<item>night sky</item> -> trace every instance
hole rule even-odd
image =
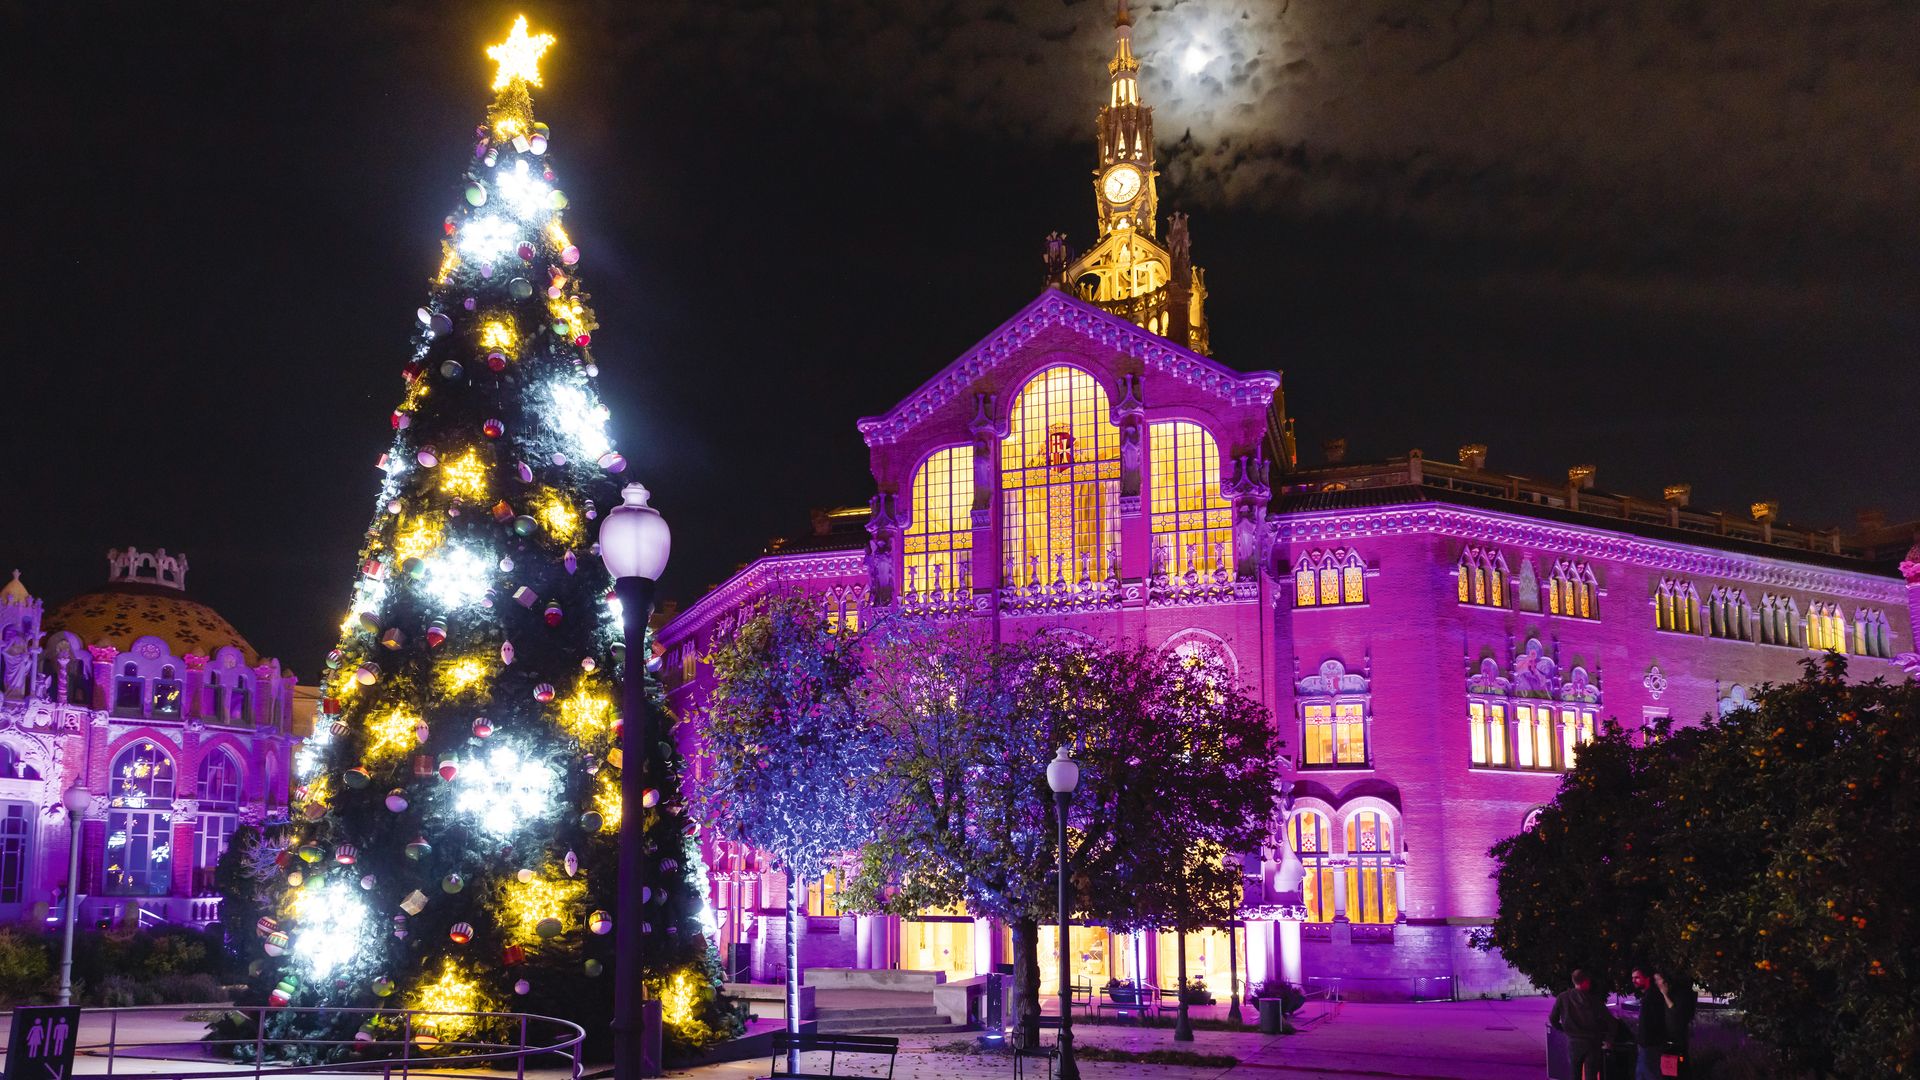
[[[0,4],[0,71],[6,71],[8,308],[0,324],[0,429],[7,433],[0,563],[54,602],[105,580],[104,550],[129,544],[188,552],[190,594],[220,609],[260,648],[312,679],[346,602],[412,328],[493,72],[483,53],[520,11],[557,38],[537,98],[601,329],[593,337],[617,441],[676,529],[665,594],[691,600],[776,534],[804,530],[809,506],[864,502],[873,489],[854,419],[886,409],[1036,295],[1046,232],[1092,240],[1093,114],[1103,94],[1111,10],[1098,0],[926,0],[289,3]],[[1920,415],[1920,4],[1723,0],[1560,3],[1162,0],[1136,4],[1136,41],[1160,146],[1162,208],[1190,211],[1195,259],[1208,269],[1215,356],[1239,369],[1281,368],[1307,463],[1336,435],[1360,458],[1489,442],[1492,467],[1549,476],[1590,460],[1602,485],[1656,497],[1662,483],[1692,481],[1696,507],[1778,498],[1789,521],[1848,525],[1865,506],[1920,517],[1915,417]]]

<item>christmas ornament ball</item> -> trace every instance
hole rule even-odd
[[[289,937],[286,933],[276,931],[266,937],[263,947],[267,955],[271,957],[279,957],[285,953],[289,945]]]
[[[512,529],[515,534],[522,537],[532,536],[537,530],[538,525],[535,519],[528,515],[520,515],[513,518]]]
[[[362,876],[359,881],[360,886],[363,890],[370,891],[377,886],[377,879],[376,875],[370,873]]]
[[[503,352],[494,351],[489,353],[486,359],[489,369],[496,373],[504,371],[507,363],[507,359]]]
[[[310,864],[317,863],[325,854],[318,844],[308,843],[300,847],[298,851],[299,857],[305,862]]]
[[[497,418],[490,418],[483,422],[482,429],[484,435],[489,438],[500,438],[505,432],[505,424]]]
[[[513,988],[514,992],[518,995],[525,995],[529,993],[531,989],[531,983],[525,979],[520,979],[515,982]]]
[[[534,245],[531,242],[523,241],[517,247],[516,252],[523,261],[532,261],[536,253]]]
[[[429,855],[432,849],[430,843],[422,836],[408,843],[405,848],[405,852],[408,858],[416,860],[423,859]]]
[[[370,686],[378,681],[380,674],[380,668],[376,665],[370,663],[360,665],[355,671],[355,679],[358,684],[364,686]]]
[[[543,938],[552,938],[557,936],[564,930],[561,920],[555,917],[549,916],[539,920],[536,924],[535,929],[536,934]]]
[[[516,873],[516,879],[522,883],[527,883],[533,881],[536,875],[534,871],[528,868],[521,868]]]
[[[359,789],[366,787],[370,781],[370,775],[364,767],[355,766],[346,770],[342,775],[343,781],[348,788]]]
[[[555,689],[551,683],[539,683],[534,689],[533,695],[538,702],[545,703],[552,701],[555,695]]]
[[[477,181],[467,184],[465,191],[465,198],[470,205],[477,207],[484,205],[488,199],[485,187]]]
[[[334,851],[334,860],[337,864],[345,866],[355,864],[358,859],[358,850],[356,846],[349,844],[337,845]]]
[[[372,980],[372,990],[377,996],[384,997],[390,996],[395,991],[395,983],[391,978],[383,975],[376,977]]]
[[[579,820],[581,828],[589,832],[598,832],[603,826],[603,818],[598,812],[590,810],[582,814]]]
[[[429,320],[429,328],[434,335],[443,335],[450,332],[452,328],[452,319],[443,313],[434,313]]]
[[[407,916],[403,914],[396,914],[393,918],[393,935],[395,939],[403,940],[408,937],[409,932],[407,924]]]
[[[522,277],[516,277],[509,280],[509,293],[514,299],[521,300],[530,298],[534,290],[530,281]]]
[[[528,137],[528,152],[536,156],[544,155],[548,146],[548,140],[546,136],[536,133]]]
[[[570,245],[562,249],[561,256],[562,263],[570,266],[577,263],[581,256],[578,246]]]
[[[449,894],[456,894],[464,890],[464,878],[458,873],[449,873],[443,880],[441,884],[443,891]]]
[[[478,717],[472,723],[472,733],[475,737],[483,739],[490,737],[494,730],[492,723],[485,717]]]
[[[438,773],[444,781],[452,781],[458,773],[458,762],[451,758],[441,759],[438,765]]]
[[[441,364],[440,372],[443,377],[449,380],[458,380],[464,373],[464,369],[458,360],[448,359]]]
[[[400,813],[408,809],[409,802],[401,788],[395,788],[390,791],[385,799],[385,805],[391,812]]]
[[[456,944],[467,944],[473,939],[474,929],[470,923],[460,922],[454,924],[449,930],[449,938]]]
[[[584,964],[584,973],[589,977],[597,977],[602,974],[604,967],[603,963],[596,959],[588,959]]]
[[[596,910],[589,917],[589,930],[596,935],[605,935],[611,932],[613,928],[613,922],[611,914],[604,910]]]

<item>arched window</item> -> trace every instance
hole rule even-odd
[[[1806,621],[1807,629],[1806,637],[1808,649],[1847,653],[1848,643],[1845,617],[1837,606],[1829,603],[1816,602],[1810,605]]]
[[[1799,624],[1799,614],[1796,601],[1790,597],[1765,594],[1762,601],[1761,639],[1764,643],[1785,646],[1794,646],[1797,642],[1796,630]]]
[[[1553,729],[1554,721],[1554,708],[1550,703],[1522,701],[1514,703],[1515,723],[1515,764],[1522,769],[1554,769]]]
[[[39,772],[25,762],[16,748],[6,743],[0,743],[0,779],[41,779]]]
[[[167,665],[161,668],[160,675],[153,684],[153,713],[158,716],[177,717],[181,708],[182,685],[173,666]]]
[[[1890,637],[1890,628],[1884,613],[1876,610],[1861,609],[1856,612],[1854,623],[1854,652],[1860,655],[1881,658],[1891,658]]]
[[[1656,594],[1656,629],[1689,633],[1697,632],[1697,620],[1698,598],[1694,588],[1689,582],[1663,578],[1659,583]]]
[[[1710,635],[1717,638],[1736,640],[1748,640],[1750,633],[1750,607],[1742,590],[1717,587],[1710,594],[1708,603],[1709,615],[1707,627]]]
[[[1303,809],[1293,812],[1288,821],[1288,838],[1305,869],[1302,888],[1307,923],[1332,923],[1336,913],[1334,875],[1331,863],[1331,831],[1328,817],[1316,811]]]
[[[1118,430],[1110,421],[1108,396],[1091,375],[1072,367],[1058,366],[1041,371],[1020,392],[1012,408],[1009,436],[1001,444],[1001,479],[1004,492],[1002,529],[1005,584],[1015,587],[1081,579],[1104,580],[1119,545],[1119,497],[1120,455]]]
[[[1560,768],[1569,770],[1574,767],[1579,748],[1593,741],[1596,727],[1596,712],[1595,708],[1576,705],[1560,705],[1559,710],[1559,746],[1561,755]]]
[[[1551,614],[1579,618],[1597,618],[1595,599],[1597,582],[1588,564],[1561,560],[1556,562],[1550,580],[1549,610]]]
[[[1333,606],[1364,603],[1366,599],[1365,562],[1350,548],[1338,548],[1330,551],[1311,551],[1300,556],[1295,572],[1296,593],[1295,607]]]
[[[974,448],[967,445],[936,450],[916,471],[911,487],[910,522],[903,537],[904,571],[901,580],[907,595],[954,592],[971,581],[972,511],[974,496]]]
[[[1398,919],[1397,891],[1392,824],[1386,815],[1376,810],[1364,809],[1349,815],[1345,828],[1346,853],[1349,863],[1346,893],[1346,914],[1349,922],[1374,924],[1393,923]]]
[[[198,807],[195,843],[195,891],[204,895],[213,891],[215,869],[238,823],[238,817],[242,796],[240,763],[226,747],[215,747],[204,756],[199,771],[196,791]]]
[[[170,890],[170,869],[172,860],[170,814],[175,791],[174,759],[152,741],[138,740],[115,757],[110,768],[105,881],[107,893],[115,895],[166,895]]]
[[[1508,568],[1503,555],[1497,550],[1475,547],[1464,548],[1457,570],[1459,603],[1477,606],[1506,607],[1508,602]]]
[[[123,666],[121,674],[114,679],[113,714],[122,717],[141,717],[145,715],[145,680],[139,676],[138,665],[130,661]]]
[[[1151,524],[1155,572],[1178,576],[1191,568],[1204,577],[1222,565],[1232,573],[1232,501],[1220,493],[1221,482],[1219,454],[1215,439],[1203,426],[1187,421],[1164,421],[1149,425],[1151,473]]]

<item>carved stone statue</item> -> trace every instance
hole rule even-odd
[[[1236,505],[1233,533],[1235,577],[1241,580],[1251,580],[1256,575],[1259,562],[1259,524],[1255,519],[1255,508],[1253,504],[1244,502]]]
[[[867,525],[870,536],[866,558],[866,564],[871,584],[870,594],[877,606],[888,606],[893,602],[894,584],[893,537],[896,525],[893,496],[884,493],[874,496],[870,504],[873,513]]]
[[[28,697],[29,677],[32,671],[32,645],[17,627],[7,626],[0,634],[0,691],[8,698],[22,699]]]

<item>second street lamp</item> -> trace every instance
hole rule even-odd
[[[646,633],[658,577],[664,570],[670,549],[670,532],[664,518],[648,504],[648,490],[637,482],[622,489],[623,503],[606,514],[599,532],[600,553],[611,575],[622,610],[625,647],[622,672],[623,694],[620,776],[621,810],[616,918],[614,1065],[615,1080],[629,1080],[660,1075],[661,1016],[659,1003],[646,1001],[641,953],[649,947],[644,934],[643,875],[650,862],[644,855],[644,793],[650,785],[649,769],[658,735],[645,685],[647,661]]]
[[[1047,783],[1054,795],[1058,813],[1057,839],[1058,859],[1058,933],[1060,1024],[1058,1041],[1059,1053],[1059,1080],[1080,1080],[1073,1052],[1071,1025],[1072,994],[1069,943],[1070,936],[1069,891],[1067,856],[1067,815],[1079,778],[1079,766],[1071,759],[1068,748],[1062,746],[1046,770]]]
[[[69,843],[69,871],[65,907],[58,998],[58,1005],[71,1004],[71,977],[81,850],[81,832],[83,818],[92,803],[91,795],[83,786],[76,784],[64,791],[63,803],[68,815],[70,828]]]

